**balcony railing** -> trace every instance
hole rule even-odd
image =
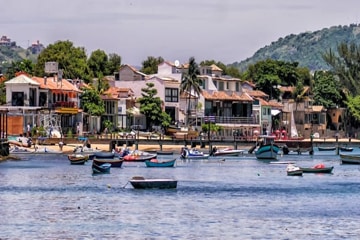
[[[70,102],[58,101],[60,102],[56,102],[51,105],[52,107],[52,109],[61,108],[77,108],[78,106],[77,107],[77,102]]]
[[[215,116],[215,123],[226,124],[240,124],[244,125],[259,124],[259,121],[256,119],[252,117],[231,117],[219,116]],[[205,123],[205,119],[208,117],[201,117],[201,122]]]

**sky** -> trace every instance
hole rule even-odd
[[[250,57],[258,50],[285,36],[310,31],[315,31],[334,26],[356,24],[360,23],[360,0],[297,0],[164,0],[65,0],[61,1],[47,0],[12,0],[2,4],[0,18],[0,36],[5,35],[22,47],[26,48],[38,40],[46,46],[60,40],[69,40],[77,47],[84,47],[88,56],[97,49],[104,50],[107,54],[115,53],[121,56],[123,64],[138,66],[150,56],[163,58],[172,62],[178,60],[182,63],[188,62],[191,56],[199,63],[204,60],[214,60],[229,64],[242,61]]]

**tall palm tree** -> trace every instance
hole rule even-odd
[[[198,75],[200,75],[200,71],[198,65],[195,61],[195,57],[191,57],[189,60],[188,72],[183,73],[180,88],[180,93],[187,92],[188,96],[187,105],[188,105],[187,112],[187,116],[186,123],[188,126],[189,122],[189,118],[191,111],[190,106],[190,102],[192,93],[198,96],[202,92],[201,85],[201,81],[199,77],[198,79]]]

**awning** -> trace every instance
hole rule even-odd
[[[274,116],[278,115],[281,111],[276,109],[272,109],[271,111],[271,115]]]

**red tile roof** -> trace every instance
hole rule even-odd
[[[31,79],[39,83],[40,84],[40,88],[44,89],[55,90],[70,91],[81,92],[77,87],[65,79],[62,79],[64,80],[58,82],[55,77],[55,81],[54,82],[54,77],[47,77],[46,83],[45,85],[44,78],[40,77],[32,77]]]

